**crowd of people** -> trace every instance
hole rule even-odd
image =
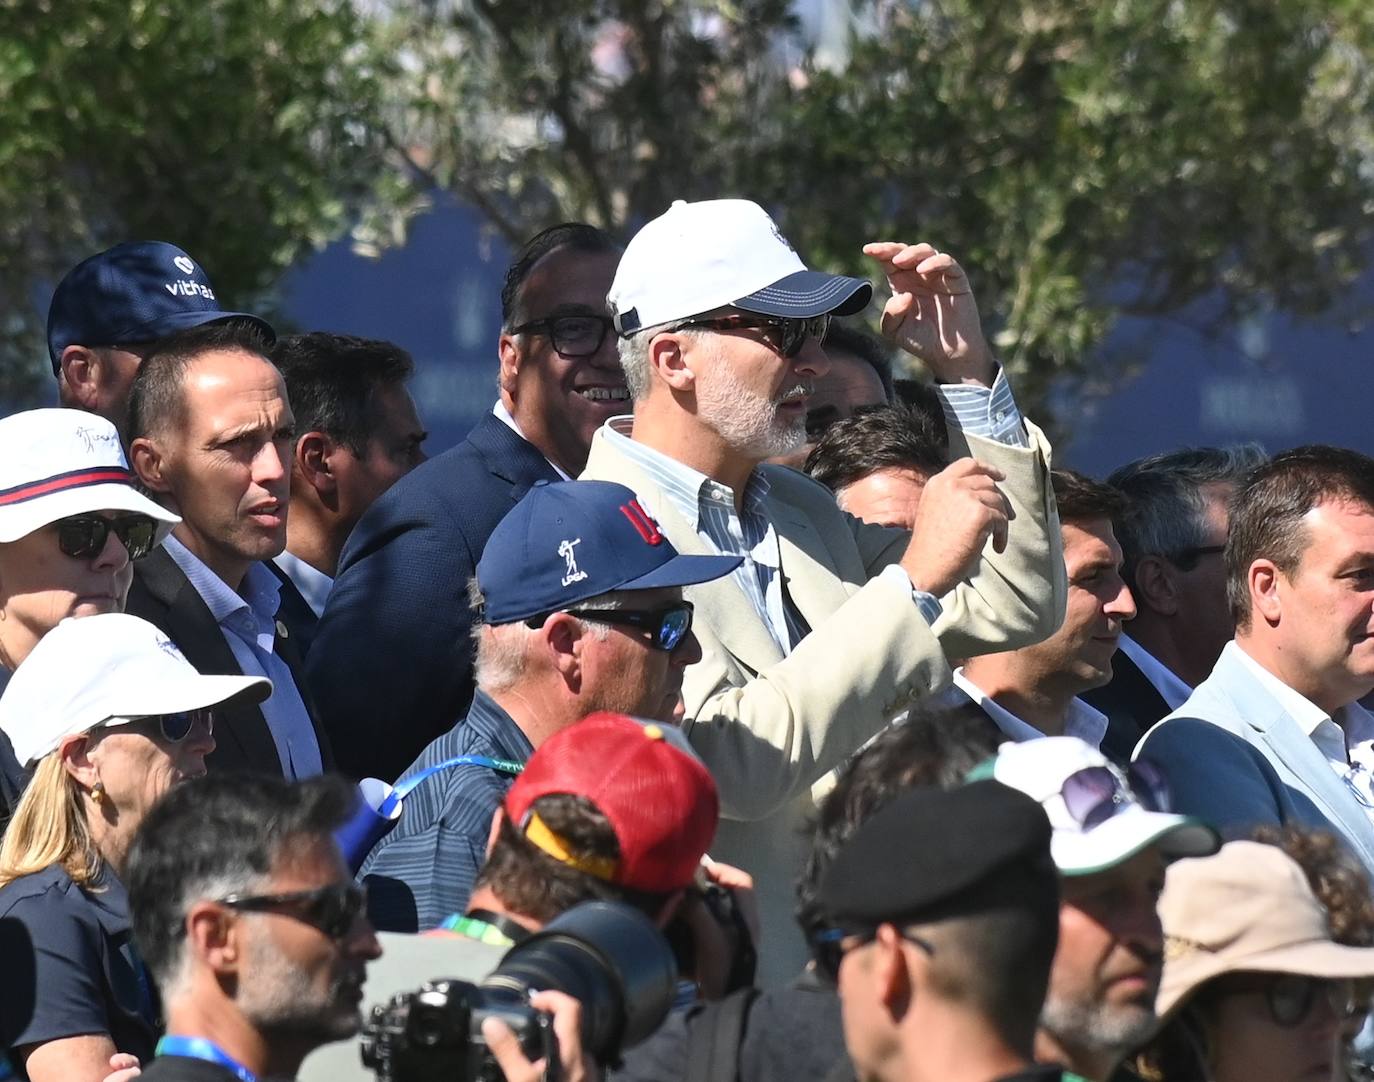
[[[0,1032],[8,1073],[37,1082],[167,1080],[414,1078],[357,1037],[365,1015],[433,979],[477,982],[588,903],[628,912],[675,957],[676,994],[662,1016],[624,1002],[637,1042],[613,1048],[602,1010],[554,988],[530,996],[557,1041],[538,1049],[498,1018],[461,1023],[461,1036],[508,1079],[893,1082],[1335,1082],[1368,1076],[1374,1043],[1363,1031],[1374,988],[1374,717],[1360,703],[1374,692],[1374,458],[1337,446],[1188,448],[1143,458],[1101,478],[1052,466],[1050,441],[1020,410],[958,260],[926,243],[871,242],[862,249],[889,288],[879,337],[864,328],[871,283],[806,267],[762,207],[731,199],[674,204],[622,244],[599,228],[566,222],[530,238],[506,271],[493,405],[461,443],[429,460],[403,347],[319,330],[280,338],[262,317],[223,309],[201,265],[173,244],[133,241],[90,256],[59,283],[47,329],[60,405],[0,419]],[[893,377],[898,352],[920,362],[930,382]]]

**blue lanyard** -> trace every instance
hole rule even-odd
[[[188,1057],[216,1063],[230,1070],[240,1082],[258,1082],[257,1076],[213,1043],[203,1038],[174,1035],[166,1035],[159,1040],[155,1050],[155,1056],[167,1055]]]
[[[378,811],[383,817],[389,816],[396,804],[427,778],[436,773],[454,766],[471,765],[481,766],[513,776],[519,775],[524,769],[523,764],[482,755],[463,755],[446,760],[425,769],[397,784],[391,793],[386,797]]]

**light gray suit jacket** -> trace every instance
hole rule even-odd
[[[1165,770],[1177,810],[1207,820],[1229,836],[1242,836],[1257,824],[1298,824],[1330,831],[1345,839],[1354,855],[1374,874],[1374,822],[1352,789],[1334,770],[1310,736],[1247,668],[1234,641],[1226,646],[1214,669],[1183,706],[1151,728],[1136,747],[1134,759],[1147,758]],[[1355,703],[1345,709],[1362,710]]]
[[[951,430],[951,458],[972,454],[1007,474],[1001,488],[1015,510],[1005,551],[997,554],[989,544],[970,578],[941,599],[943,615],[928,625],[908,591],[871,578],[904,555],[908,533],[864,524],[838,510],[830,491],[795,470],[764,465],[770,485],[765,507],[779,539],[783,588],[812,630],[786,657],[733,576],[684,589],[697,608],[694,628],[705,656],[685,672],[683,691],[689,739],[717,779],[723,818],[712,854],[753,873],[766,932],[760,951],[760,976],[769,984],[792,978],[806,957],[793,917],[794,881],[803,853],[802,828],[814,808],[810,788],[912,701],[950,685],[950,659],[1015,648],[1046,639],[1063,621],[1066,585],[1058,517],[1048,479],[1049,445],[1029,422],[1030,448],[1021,449]],[[694,524],[685,520],[652,477],[597,432],[583,478],[617,481],[631,488],[679,553],[707,552]]]

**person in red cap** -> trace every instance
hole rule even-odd
[[[713,778],[675,728],[611,713],[597,713],[553,735],[537,749],[507,793],[493,825],[491,846],[466,911],[449,918],[437,931],[421,936],[380,932],[384,955],[369,968],[363,1013],[395,991],[414,987],[428,979],[455,978],[479,981],[495,968],[508,948],[577,904],[596,900],[620,902],[639,908],[663,928],[678,915],[693,889],[716,830],[719,803]],[[311,1054],[298,1074],[299,1082],[344,1082],[369,1078],[352,1043],[338,1043]],[[733,869],[714,864],[706,874],[745,887],[749,880]]]

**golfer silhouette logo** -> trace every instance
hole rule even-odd
[[[581,542],[581,538],[570,540],[566,539],[561,542],[557,550],[558,554],[564,557],[566,561],[566,573],[560,583],[565,587],[587,578],[587,573],[578,568],[574,551],[574,547]]]

